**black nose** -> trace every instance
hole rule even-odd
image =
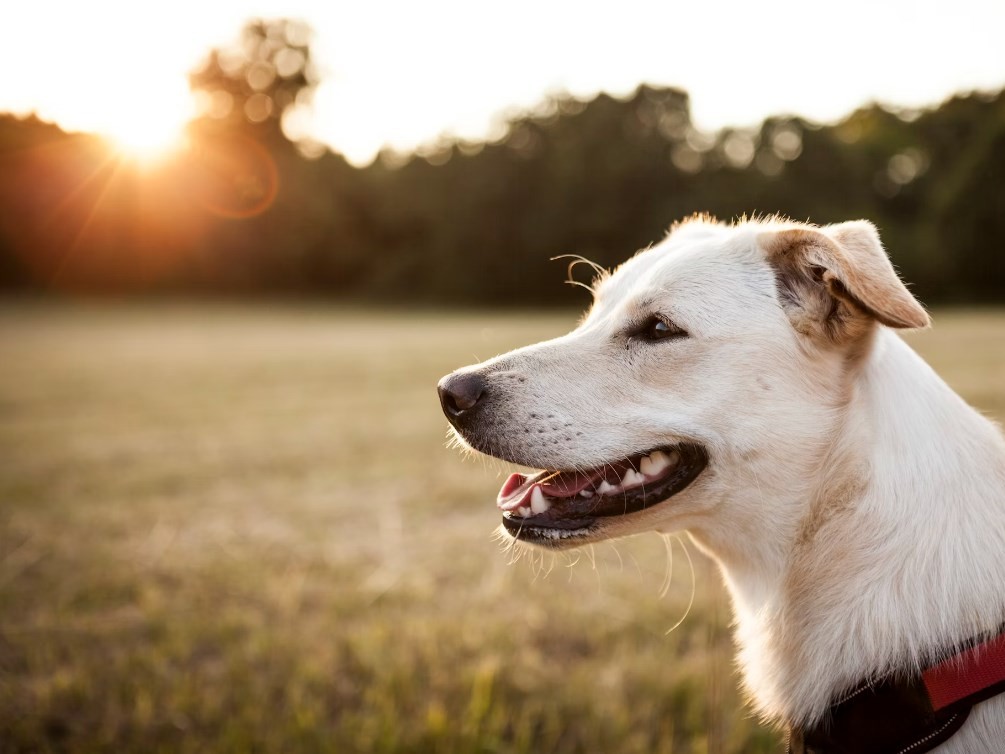
[[[454,373],[441,379],[438,385],[438,393],[443,411],[451,421],[471,412],[483,397],[486,391],[486,382],[484,378],[474,373]]]

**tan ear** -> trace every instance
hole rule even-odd
[[[868,330],[863,325],[870,319],[895,328],[921,328],[930,325],[928,314],[902,283],[882,247],[876,227],[866,221],[854,221],[820,228],[797,226],[761,233],[759,240],[769,262],[775,267],[779,282],[780,295],[794,325],[802,332],[821,331],[833,340],[852,338]]]

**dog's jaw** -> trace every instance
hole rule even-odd
[[[706,450],[697,444],[681,444],[671,447],[642,452],[626,459],[610,462],[594,468],[570,472],[545,471],[533,476],[513,473],[500,491],[497,504],[503,512],[503,527],[509,536],[525,542],[551,547],[570,547],[610,538],[612,525],[665,504],[688,486],[705,470],[709,460]]]

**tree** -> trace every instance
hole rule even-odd
[[[312,60],[310,44],[312,33],[309,26],[299,21],[281,19],[251,21],[245,25],[237,42],[232,46],[212,51],[201,68],[190,75],[190,86],[199,96],[202,114],[199,124],[203,126],[213,124],[230,129],[249,130],[267,139],[284,138],[283,121],[298,110],[309,105],[319,79]]]

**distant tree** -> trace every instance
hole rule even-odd
[[[246,23],[236,44],[212,51],[200,69],[190,75],[190,85],[202,104],[202,115],[192,126],[193,141],[189,182],[204,197],[207,208],[232,222],[214,222],[203,240],[201,275],[207,275],[206,284],[246,290],[345,293],[364,289],[363,272],[374,267],[372,252],[382,244],[373,217],[374,198],[366,192],[364,175],[328,149],[306,139],[291,124],[291,119],[304,114],[320,81],[311,54],[312,30],[303,22],[286,19],[256,20]]]
[[[1005,171],[1005,93],[961,95],[923,112],[901,112],[873,104],[861,108],[836,124],[823,126],[790,116],[767,118],[759,127],[705,132],[693,124],[686,91],[643,85],[627,96],[598,95],[586,101],[562,94],[507,122],[505,134],[483,143],[440,140],[409,155],[386,155],[361,170],[325,148],[309,158],[290,123],[309,103],[318,82],[312,59],[310,30],[299,21],[259,20],[247,24],[235,45],[213,51],[190,80],[203,108],[191,131],[191,149],[151,172],[114,159],[96,138],[71,135],[34,119],[0,118],[0,288],[44,287],[98,290],[169,290],[325,295],[374,302],[400,301],[505,306],[573,305],[583,293],[560,286],[566,266],[549,262],[551,256],[576,252],[608,267],[662,238],[670,223],[697,211],[728,220],[746,214],[779,213],[820,224],[865,216],[876,222],[895,263],[926,303],[1005,299]]]
[[[190,86],[199,98],[202,112],[201,125],[213,124],[255,132],[268,138],[282,137],[283,117],[309,105],[318,81],[310,46],[312,34],[310,27],[303,22],[285,19],[251,21],[245,25],[237,42],[229,47],[213,50],[199,69],[190,75]]]

